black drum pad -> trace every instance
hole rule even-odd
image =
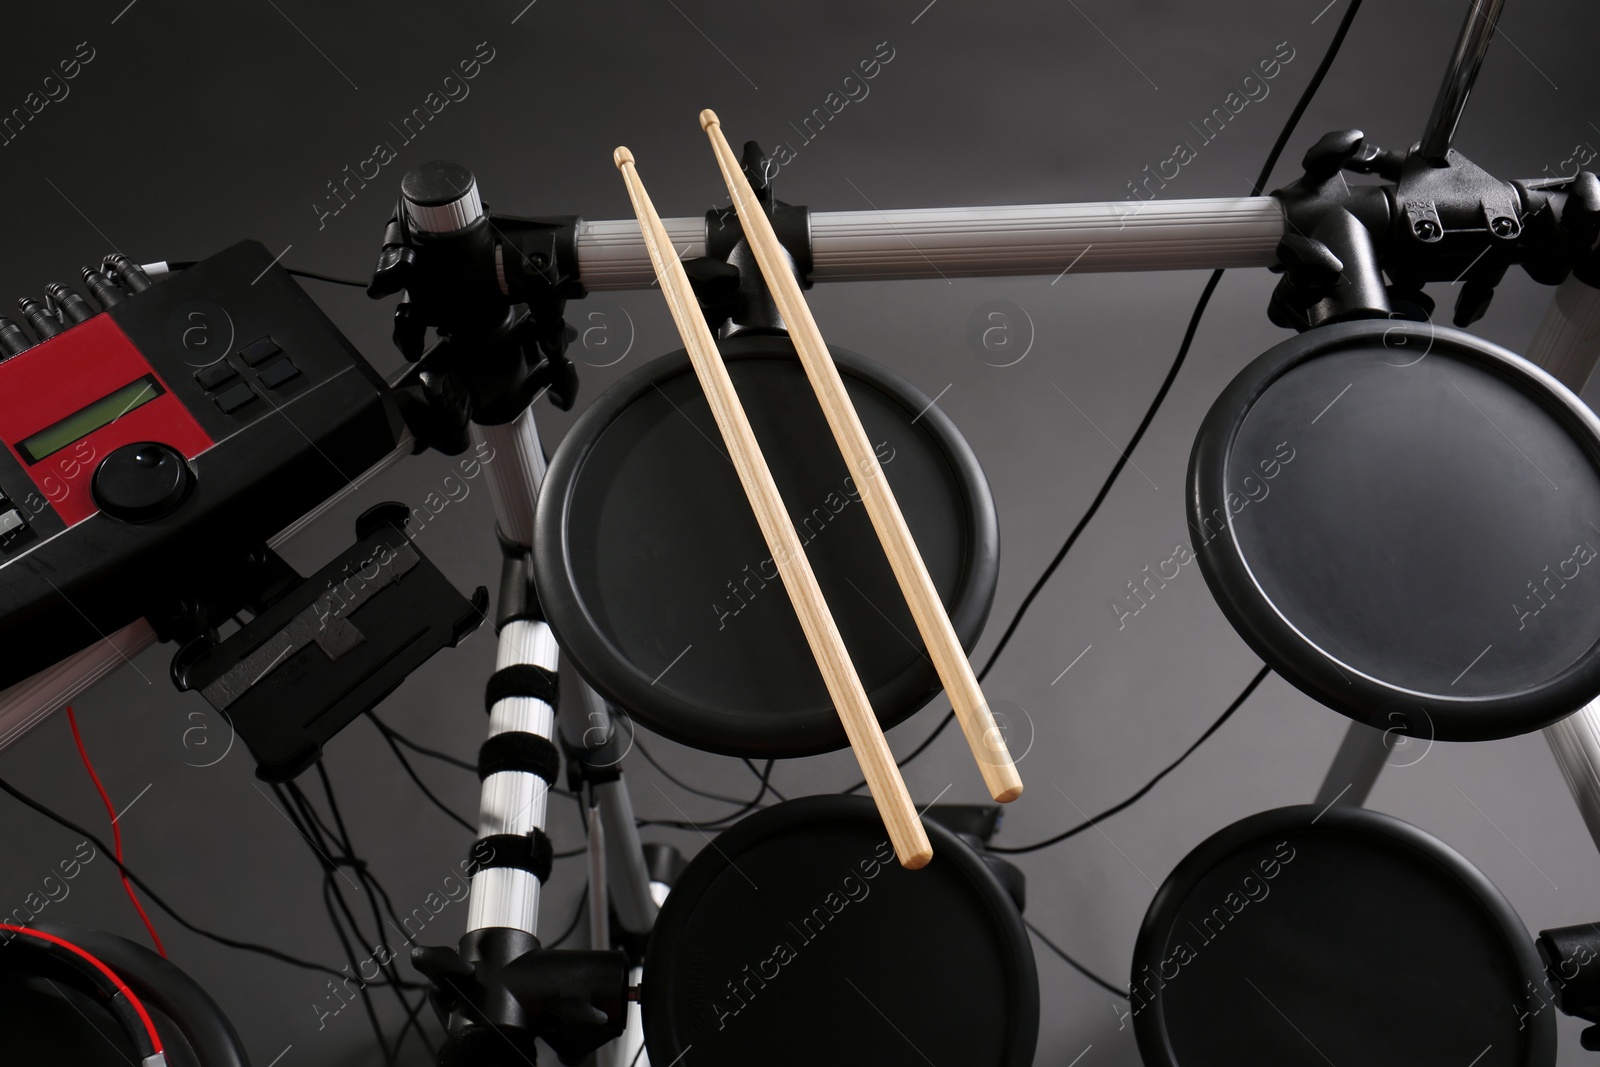
[[[725,755],[763,758],[804,756],[846,747],[847,739],[687,356],[682,350],[651,362],[612,386],[577,420],[552,459],[537,506],[534,561],[539,598],[564,652],[598,691],[648,727],[684,744]],[[762,334],[720,342],[730,374],[852,659],[884,728],[905,720],[939,691],[940,683],[847,468],[788,337]],[[831,352],[961,642],[970,651],[990,610],[998,572],[997,520],[987,483],[969,447],[932,401],[900,378],[837,347]]]
[[[1248,366],[1219,397],[1199,429],[1188,475],[1189,524],[1202,570],[1217,601],[1240,634],[1268,664],[1309,695],[1344,714],[1380,729],[1445,740],[1484,740],[1535,730],[1577,709],[1600,693],[1600,425],[1579,398],[1528,361],[1468,334],[1423,323],[1370,321],[1321,327],[1275,347]]]
[[[873,803],[862,797],[833,795],[803,798],[773,806],[738,823],[698,853],[672,889],[657,919],[646,955],[641,1001],[649,1061],[717,1067],[802,1067],[937,1063],[973,1067],[1031,1067],[1040,1019],[1037,977],[1027,934],[1012,899],[976,853],[942,825],[925,820],[935,857],[919,871],[899,867]]]
[[[1351,806],[1297,806],[1261,813],[1224,828],[1189,854],[1161,886],[1144,920],[1135,948],[1127,1013],[1146,1067],[1283,1067],[1459,1065],[1477,1067],[1548,1067],[1556,1062],[1556,1007],[1537,993],[1545,987],[1534,942],[1504,897],[1476,868],[1438,839],[1393,817]]]

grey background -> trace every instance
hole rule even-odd
[[[0,155],[0,294],[36,293],[114,246],[141,260],[198,258],[249,235],[298,266],[358,277],[369,270],[400,174],[430,157],[468,162],[497,210],[623,218],[630,213],[609,152],[630,144],[663,215],[696,214],[726,198],[694,117],[714,105],[733,140],[779,141],[884,40],[895,58],[780,176],[779,196],[823,210],[1115,199],[1284,40],[1296,51],[1266,100],[1250,105],[1161,195],[1186,197],[1243,194],[1346,7],[1328,0],[989,4],[952,0],[765,6],[696,0],[461,4],[258,2],[228,4],[101,1],[10,9],[0,109],[9,111],[84,39],[97,57]],[[1121,799],[1189,744],[1258,668],[1190,567],[1120,633],[1106,601],[1182,539],[1182,478],[1193,433],[1209,402],[1246,361],[1285,336],[1264,319],[1270,275],[1235,271],[1225,277],[1173,393],[1096,521],[1043,594],[988,684],[990,698],[1026,709],[1013,742],[1030,790],[1007,814],[1000,841],[1025,843]],[[1204,274],[1168,274],[817,286],[811,302],[829,339],[880,360],[940,399],[985,464],[1001,513],[1004,566],[986,649],[1101,482],[1172,359]],[[290,826],[258,793],[241,747],[225,756],[226,728],[164,680],[169,649],[155,649],[78,702],[87,742],[118,805],[140,798],[124,821],[128,861],[197,923],[330,962],[340,958],[318,896],[318,872]],[[1056,849],[1025,857],[1032,921],[1101,974],[1122,981],[1140,918],[1161,879],[1188,850],[1218,828],[1258,810],[1311,799],[1345,724],[1273,677],[1216,737],[1136,808]],[[1540,736],[1485,745],[1438,744],[1380,779],[1371,804],[1435,832],[1487,872],[1534,930],[1595,918],[1600,863]],[[1577,142],[1600,142],[1589,72],[1600,14],[1591,3],[1512,2],[1456,145],[1505,178],[1557,170]],[[1276,173],[1280,185],[1316,135],[1353,124],[1387,147],[1417,138],[1466,5],[1456,0],[1368,4]],[[208,944],[155,914],[173,956],[223,1002],[259,1064],[374,1063],[366,1023],[350,1010],[316,1027],[318,976]],[[462,856],[468,836],[421,799],[368,724],[352,726],[327,753],[357,840],[403,911],[421,902]],[[487,631],[422,668],[381,710],[398,728],[468,758],[483,732],[480,692],[494,652]],[[1040,1064],[1134,1065],[1137,1052],[1107,996],[1041,949]],[[496,51],[464,101],[449,105],[377,180],[320,230],[313,203],[343,168],[365,158],[481,40]],[[99,832],[106,820],[58,716],[0,755],[0,774]],[[76,840],[8,800],[0,805],[0,909],[20,904]],[[421,545],[461,587],[494,582],[497,562],[482,485],[427,526]],[[357,508],[388,496],[415,502],[438,487],[451,461],[428,455],[385,477],[295,548],[294,561],[313,566],[344,544]],[[1026,360],[1005,369],[984,364],[963,339],[973,309],[998,297],[1026,308],[1037,334]],[[143,936],[107,862],[94,862],[45,916]],[[615,294],[637,331],[627,358],[607,369],[584,368],[582,401],[676,341],[657,294]],[[980,801],[984,788],[954,730],[905,774],[917,798]],[[375,366],[393,369],[387,311],[355,290],[305,284]],[[1514,273],[1479,332],[1516,349],[1529,339],[1549,293]],[[654,740],[653,753],[702,787],[746,795],[755,785],[743,765]],[[636,758],[628,763],[641,816],[720,815],[726,807],[676,791]],[[847,753],[781,765],[774,780],[789,795],[839,789],[856,777]],[[459,812],[476,807],[473,776],[423,760],[422,772]],[[547,890],[546,932],[571,916],[581,875],[567,860]],[[559,849],[579,842],[572,804],[556,801],[551,828]],[[933,707],[890,735],[904,752],[937,721]],[[453,944],[466,906],[451,904],[428,934]],[[552,449],[571,419],[543,406],[540,419]],[[1576,1024],[1562,1020],[1563,1063],[1580,1063]],[[648,835],[696,851],[698,835],[655,829]]]

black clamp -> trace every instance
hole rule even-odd
[[[1391,206],[1382,186],[1359,186],[1353,189],[1344,181],[1343,169],[1352,162],[1368,163],[1363,134],[1356,129],[1327,134],[1307,152],[1303,164],[1305,175],[1299,180],[1274,194],[1282,204],[1288,230],[1277,250],[1279,264],[1273,269],[1284,273],[1269,304],[1269,317],[1275,325],[1302,330],[1325,323],[1364,318],[1388,318],[1392,312],[1371,234],[1387,230]]]
[[[455,163],[433,162],[414,169],[402,180],[402,197],[386,227],[383,244],[368,292],[374,299],[405,292],[395,311],[393,342],[412,367],[395,385],[398,402],[420,445],[453,455],[465,449],[467,422],[496,424],[508,421],[545,391],[560,410],[568,410],[576,398],[577,374],[565,351],[577,334],[564,322],[565,301],[585,295],[579,279],[576,248],[577,216],[522,217],[484,213],[459,228],[440,233],[422,231],[411,223],[406,204],[407,190],[451,181],[476,190],[471,172]],[[427,343],[430,328],[436,333],[433,345]]]
[[[1593,922],[1580,925],[1541,931],[1536,944],[1546,972],[1545,988],[1553,995],[1554,1004],[1561,1012],[1592,1023],[1600,1024],[1600,929]],[[1580,1034],[1581,1045],[1585,1050],[1600,1051],[1600,1025],[1591,1025]],[[1539,1002],[1541,1010],[1546,1000],[1538,990],[1529,990]]]
[[[1371,146],[1360,129],[1328,133],[1305,154],[1303,178],[1273,193],[1283,207],[1287,231],[1277,250],[1278,263],[1273,269],[1285,275],[1273,293],[1268,315],[1275,324],[1302,331],[1325,323],[1364,318],[1398,318],[1427,321],[1434,305],[1422,288],[1428,282],[1462,283],[1453,316],[1454,325],[1463,328],[1482,317],[1508,267],[1520,264],[1536,282],[1557,284],[1574,272],[1585,284],[1600,285],[1600,256],[1593,247],[1600,230],[1600,179],[1586,172],[1553,181],[1509,182],[1498,180],[1452,149],[1439,161],[1428,161],[1417,148],[1404,154]],[[1375,174],[1393,184],[1351,185],[1344,174]]]
[[[482,586],[465,598],[416,545],[408,533],[409,508],[392,501],[371,507],[356,520],[356,543],[306,579],[264,548],[239,573],[222,576],[206,601],[194,601],[190,626],[210,623],[183,643],[172,662],[172,678],[179,691],[198,690],[217,711],[226,715],[257,761],[257,776],[265,781],[288,782],[321,757],[322,747],[354,719],[377,704],[434,653],[457,644],[476,629],[487,615],[488,595]],[[255,617],[224,639],[214,624],[247,606]],[[243,582],[257,583],[246,597]]]
[[[706,215],[706,255],[684,262],[685,270],[711,328],[729,334],[753,331],[774,332],[782,329],[780,318],[744,234],[736,209],[731,206],[709,210]],[[772,162],[756,141],[747,141],[741,157],[741,169],[789,256],[802,289],[809,289],[812,266],[810,211],[806,206],[791,205],[776,199],[771,184]]]
[[[535,1060],[534,1038],[543,1039],[565,1064],[572,1065],[625,1031],[629,1001],[628,958],[620,951],[547,950],[530,934],[507,928],[489,928],[468,933],[459,951],[441,947],[413,948],[412,963],[431,982],[430,1001],[451,1034],[437,1061],[445,1067],[478,1067],[483,1064],[518,1064]]]

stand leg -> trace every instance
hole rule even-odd
[[[1496,23],[1505,0],[1475,0],[1465,20],[1420,145],[1422,156],[1437,165],[1444,162],[1460,118],[1481,65],[1494,36]]]
[[[1600,846],[1600,701],[1595,701],[1563,720],[1545,729],[1544,733],[1593,840]]]
[[[509,928],[536,935],[541,882],[534,874],[514,866],[490,866],[475,873],[469,899],[468,932],[492,928]],[[549,785],[536,774],[512,769],[489,775],[482,784],[478,833],[481,840],[500,834],[524,837],[544,829]],[[496,671],[530,664],[554,673],[559,652],[548,625],[541,621],[509,621],[500,631]],[[489,738],[520,732],[549,740],[554,731],[554,710],[547,702],[531,697],[508,697],[495,703],[490,713]]]
[[[611,898],[620,925],[630,933],[640,934],[648,932],[653,926],[658,907],[650,889],[650,881],[626,781],[619,777],[616,781],[597,786],[595,792],[604,828]]]
[[[1600,291],[1571,276],[1559,286],[1527,352],[1527,358],[1540,365],[1574,391],[1581,391],[1600,360]],[[1593,702],[1543,732],[1595,843],[1600,847],[1600,701]]]
[[[1581,392],[1592,372],[1600,352],[1600,290],[1570,276],[1559,285],[1525,355],[1576,392]]]
[[[506,557],[497,614],[499,640],[485,759],[502,768],[483,778],[476,855],[480,865],[471,882],[467,928],[457,958],[491,976],[536,947],[541,883],[538,844],[543,837],[550,783],[557,766],[555,692],[559,650],[531,586],[529,560],[535,500],[547,466],[530,407],[509,425],[472,425],[470,434],[483,462]],[[590,803],[591,941],[594,949],[609,949],[608,867],[623,925],[632,932],[647,932],[656,911],[629,800],[617,766],[624,754],[607,707],[581,682],[572,697],[574,711],[585,712],[579,724],[569,712],[566,731],[581,736],[568,744],[569,760],[579,760]],[[532,1022],[519,1002],[497,991],[491,1002],[453,1015],[451,1054],[471,1063],[479,1048],[510,1040],[524,1056],[532,1055]],[[602,1059],[621,1047],[637,1053],[639,1045],[614,1042],[600,1053]]]
[[[611,947],[609,916],[609,895],[607,891],[606,832],[598,806],[590,806],[586,812],[589,848],[588,858],[589,872],[588,900],[589,940],[590,948],[604,950]]]
[[[582,720],[570,715],[562,721],[562,735],[570,758],[582,761],[591,784],[592,801],[599,809],[603,826],[608,889],[620,926],[629,933],[642,934],[651,930],[659,907],[651,893],[650,880],[635,819],[630,794],[619,764],[631,748],[633,726],[625,717],[620,721],[628,727],[619,731],[619,718],[592,687],[580,683],[579,696]]]
[[[472,440],[483,460],[501,537],[525,550],[530,544],[534,505],[546,466],[531,406],[509,425],[471,426]],[[468,934],[485,929],[506,928],[536,935],[540,882],[533,873],[515,866],[488,866],[474,874],[469,901]],[[485,777],[480,795],[479,840],[496,835],[528,836],[544,830],[549,784],[536,774],[521,770],[504,770]],[[504,603],[498,606],[503,621],[510,614],[522,616],[501,622],[495,672],[525,667],[540,668],[553,678],[558,666],[559,651],[550,628],[535,612],[522,612]],[[521,732],[550,742],[554,735],[555,717],[551,702],[531,696],[520,695],[501,698],[490,709],[489,739]],[[509,558],[501,596],[522,594],[516,583],[527,581],[525,562]]]
[[[1364,804],[1378,775],[1384,766],[1388,752],[1387,734],[1352,719],[1335,758],[1314,801],[1318,806],[1325,807],[1338,803],[1360,806]]]

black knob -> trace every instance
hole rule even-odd
[[[462,164],[436,159],[416,167],[403,177],[401,184],[402,203],[413,228],[418,231],[433,234],[453,233],[467,227],[483,215],[484,211],[473,173]]]
[[[92,489],[94,500],[102,512],[126,522],[135,523],[149,522],[171,513],[186,497],[195,479],[183,456],[167,445],[154,442],[144,442],[124,446],[115,450],[104,459],[95,473]]]
[[[1319,289],[1332,286],[1342,275],[1344,265],[1335,253],[1323,242],[1298,235],[1292,234],[1282,238],[1275,252],[1286,278],[1294,287],[1302,289]]]
[[[1347,163],[1360,154],[1364,143],[1364,134],[1362,130],[1350,129],[1327,133],[1308,150],[1303,161],[1303,168],[1308,178],[1317,183],[1327,180],[1340,171]]]

